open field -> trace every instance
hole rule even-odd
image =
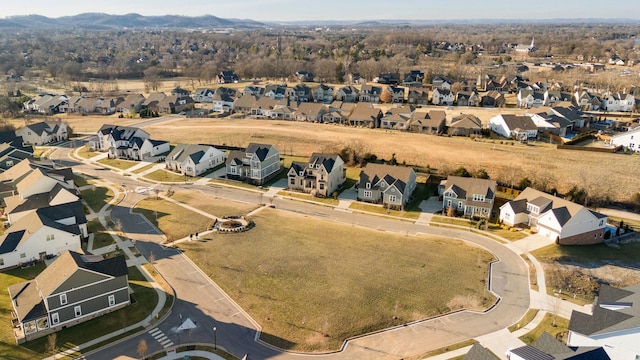
[[[463,307],[484,308],[493,302],[494,298],[486,289],[487,263],[493,259],[489,253],[459,241],[434,237],[411,237],[355,227],[289,213],[285,214],[273,209],[265,209],[252,217],[256,226],[248,232],[237,234],[216,234],[211,241],[181,243],[179,247],[263,326],[262,339],[287,349],[313,351],[336,349],[348,337],[432,316]]]
[[[637,165],[638,155],[630,155],[562,150],[557,150],[554,145],[538,142],[525,145],[510,141],[502,144],[497,140],[474,141],[465,137],[443,137],[377,129],[357,128],[335,125],[266,120],[192,119],[181,120],[147,128],[153,137],[173,142],[208,143],[245,146],[250,142],[272,143],[285,155],[309,156],[312,152],[336,152],[348,145],[362,148],[363,152],[373,152],[380,158],[389,159],[395,152],[397,160],[411,165],[428,166],[445,174],[463,165],[470,171],[485,168],[491,177],[507,183],[518,183],[524,176],[534,181],[544,181],[562,193],[577,185],[581,187],[589,186],[591,195],[607,195],[614,200],[626,200],[637,190],[635,182],[628,170]],[[94,132],[104,122],[83,117],[82,126]],[[114,118],[114,123],[120,124],[121,119]],[[496,111],[505,109],[486,109]]]
[[[137,203],[134,212],[140,213],[163,232],[168,239],[175,240],[188,236],[190,234],[204,231],[212,223],[211,219],[191,211],[165,200],[150,197]]]
[[[57,332],[57,343],[58,351],[62,348],[69,348],[106,334],[120,328],[128,326],[144,319],[151,311],[157,303],[157,294],[153,288],[136,268],[132,266],[129,270],[130,284],[136,299],[136,303],[117,311]],[[0,320],[5,326],[0,327],[0,356],[4,359],[31,359],[42,358],[46,355],[53,355],[46,351],[47,337],[32,340],[21,346],[16,345],[10,325],[11,307],[7,286],[32,279],[45,268],[42,263],[32,267],[24,269],[16,269],[0,273]]]
[[[215,197],[198,191],[188,190],[179,190],[174,193],[171,198],[177,201],[179,201],[218,217],[231,216],[238,216],[245,215],[256,208],[258,205],[241,203]]]

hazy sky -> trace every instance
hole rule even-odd
[[[459,0],[455,1],[429,0],[244,0],[203,0],[199,1],[153,0],[93,0],[75,1],[29,0],[25,2],[17,2],[13,0],[0,0],[0,17],[33,14],[57,17],[88,12],[98,12],[112,14],[138,13],[144,15],[164,15],[171,14],[193,16],[208,14],[223,18],[244,18],[263,21],[318,20],[365,20],[388,19],[539,19],[566,18],[640,18],[638,7],[638,0],[617,0],[611,3],[600,0],[544,0],[524,1],[502,0]]]

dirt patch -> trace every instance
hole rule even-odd
[[[547,286],[556,290],[560,289],[564,292],[577,295],[586,299],[593,299],[597,293],[600,283],[605,283],[615,287],[624,287],[640,283],[640,270],[632,269],[614,265],[601,265],[590,267],[555,262],[551,263],[544,263],[545,271],[547,275]]]
[[[447,304],[447,307],[452,311],[463,309],[476,310],[484,310],[479,301],[476,297],[465,295],[457,295],[450,300]]]

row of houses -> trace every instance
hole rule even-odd
[[[632,112],[637,108],[636,99],[633,94],[625,93],[610,93],[600,96],[591,94],[587,91],[577,91],[573,94],[565,92],[547,90],[543,92],[527,88],[518,90],[517,99],[517,105],[521,108],[536,108],[542,106],[552,106],[559,102],[566,101],[571,102],[583,110],[592,111],[623,112]]]
[[[550,108],[542,109],[537,112],[526,113],[525,115],[503,114],[499,114],[493,117],[489,121],[489,129],[499,135],[508,138],[515,138],[519,140],[524,140],[537,137],[541,133],[546,133],[548,132],[560,137],[566,137],[578,129],[585,127],[585,120],[580,114],[575,106],[561,107],[563,106],[557,106]]]

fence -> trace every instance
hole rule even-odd
[[[599,152],[610,153],[614,153],[620,149],[620,147],[612,148],[605,148],[589,147],[585,146],[563,145],[556,145],[558,150],[559,149],[572,150],[584,151]]]

